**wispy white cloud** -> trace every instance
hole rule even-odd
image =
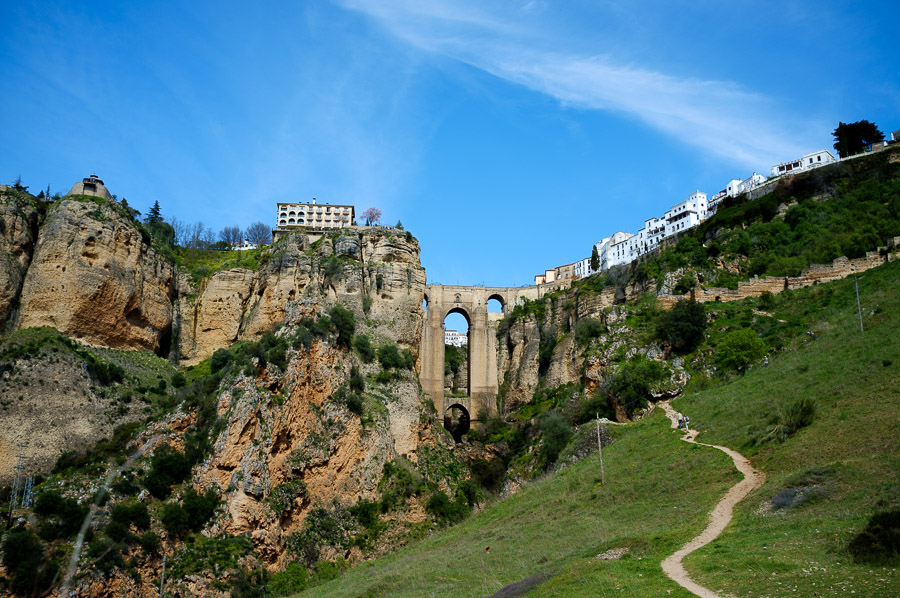
[[[368,15],[397,37],[425,51],[451,57],[503,79],[555,98],[564,105],[577,109],[609,111],[642,122],[706,153],[749,168],[759,169],[809,149],[796,144],[787,132],[789,121],[774,100],[748,90],[739,83],[677,76],[630,64],[619,64],[611,53],[590,56],[566,50],[576,44],[534,22],[535,2],[523,2],[505,6],[499,15],[458,2],[439,0],[341,0],[344,7]]]

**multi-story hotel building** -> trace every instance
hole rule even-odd
[[[355,208],[351,205],[341,205],[317,204],[315,197],[311,203],[278,203],[277,226],[278,230],[301,228],[317,230],[325,230],[345,228],[355,225]]]

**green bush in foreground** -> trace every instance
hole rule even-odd
[[[857,563],[878,564],[888,564],[900,561],[900,509],[885,512],[877,513],[871,517],[865,529],[852,539],[848,547],[853,558]]]
[[[30,531],[24,528],[16,528],[6,534],[3,543],[3,562],[9,576],[9,586],[15,593],[23,595],[41,595],[52,586],[53,582],[59,571],[59,564],[54,560],[45,561],[44,551],[40,543]]]

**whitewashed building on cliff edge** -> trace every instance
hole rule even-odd
[[[791,173],[801,172],[826,165],[836,161],[833,155],[826,149],[822,149],[805,155],[798,159],[793,160],[775,165],[771,168],[771,177],[780,176]]]
[[[351,205],[341,205],[319,204],[314,197],[311,203],[277,203],[277,230],[299,229],[328,230],[345,228],[355,225],[355,208]]]

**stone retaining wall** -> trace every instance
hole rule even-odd
[[[799,277],[755,277],[748,281],[739,281],[737,290],[712,287],[708,288],[698,287],[683,295],[660,295],[658,299],[662,307],[666,309],[672,306],[680,299],[692,297],[698,302],[723,301],[730,301],[759,296],[766,291],[776,294],[789,289],[797,289],[818,284],[842,279],[900,258],[900,237],[894,237],[890,247],[880,247],[878,251],[868,252],[865,257],[852,259],[843,256],[836,259],[830,264],[815,264],[802,271]]]

